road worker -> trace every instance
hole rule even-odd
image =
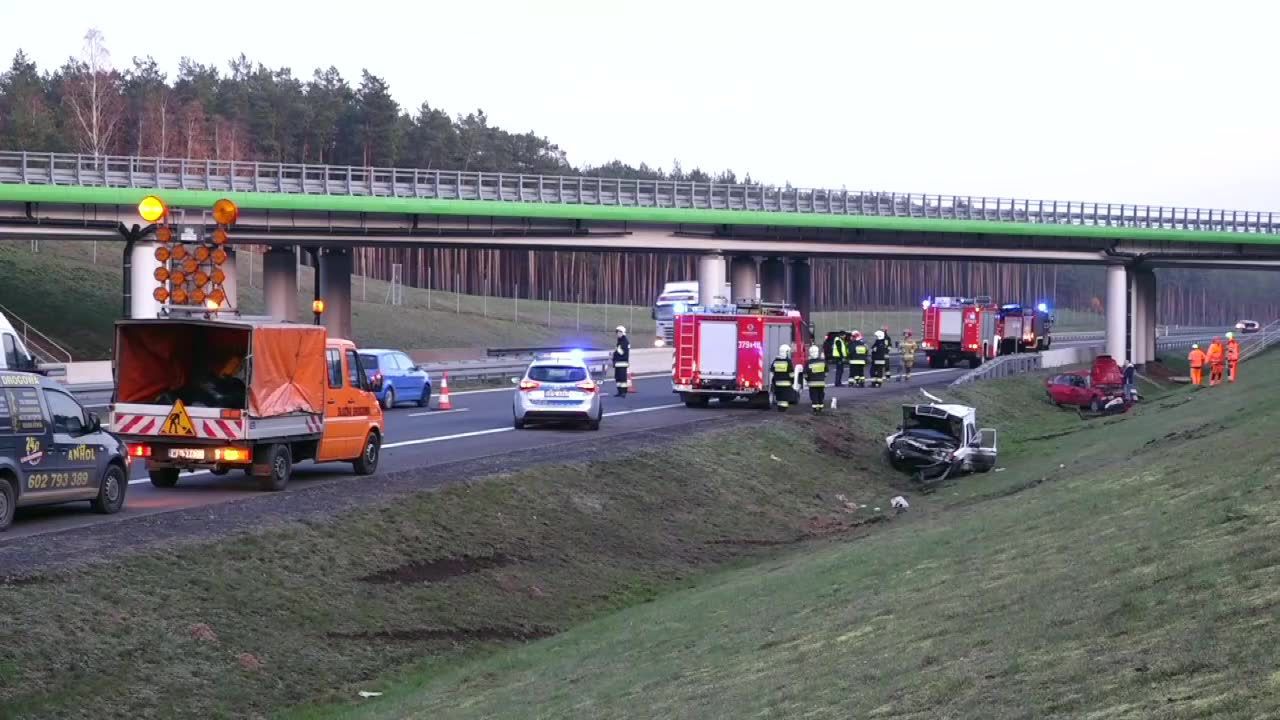
[[[872,368],[871,373],[871,382],[873,387],[880,387],[885,380],[888,368],[888,357],[889,347],[886,333],[882,330],[877,330],[874,336],[874,341],[870,350]]]
[[[902,373],[898,381],[906,382],[910,381],[912,371],[919,346],[917,341],[915,341],[910,330],[903,330],[903,338],[900,344],[901,353]]]
[[[1190,372],[1191,383],[1193,386],[1200,387],[1203,379],[1203,367],[1206,361],[1206,355],[1198,344],[1193,344],[1188,357]]]
[[[1234,337],[1234,333],[1228,332],[1226,335],[1227,341],[1225,351],[1229,383],[1235,383],[1237,374],[1237,367],[1240,357],[1240,347],[1239,343]]]
[[[1206,359],[1210,367],[1210,380],[1209,385],[1212,387],[1222,382],[1223,376],[1223,368],[1225,360],[1225,354],[1223,345],[1220,337],[1215,337],[1208,350]]]
[[[783,412],[789,408],[793,400],[794,386],[794,381],[793,377],[795,369],[791,357],[791,349],[789,345],[783,344],[778,348],[778,355],[773,361],[771,367],[771,383],[777,410]]]
[[[860,332],[855,330],[852,335],[852,339],[849,349],[850,379],[852,383],[858,387],[864,387],[866,382],[869,351]]]
[[[828,362],[835,370],[834,385],[838,387],[842,385],[845,366],[848,361],[849,355],[848,343],[844,337],[845,333],[842,331],[834,333],[831,343],[831,350]]]
[[[825,393],[827,366],[818,346],[812,345],[809,351],[809,360],[805,370],[805,380],[808,388],[812,411],[816,414],[822,412],[825,407]]]
[[[611,357],[615,372],[616,397],[626,398],[630,384],[629,371],[630,343],[624,326],[618,325],[616,329],[616,345]]]

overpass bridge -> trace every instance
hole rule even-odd
[[[148,194],[161,195],[181,224],[207,225],[214,200],[230,197],[242,211],[231,242],[272,246],[263,262],[270,313],[293,318],[296,288],[295,247],[318,249],[321,289],[329,306],[326,321],[336,334],[349,334],[350,247],[406,245],[606,251],[661,251],[699,254],[699,280],[708,288],[722,287],[727,274],[738,297],[758,283],[766,301],[792,301],[805,310],[809,293],[808,258],[828,256],[913,258],[1101,264],[1107,266],[1108,351],[1141,362],[1154,356],[1155,288],[1152,268],[1177,266],[1255,269],[1280,267],[1280,213],[1104,203],[580,177],[227,161],[0,152],[0,238],[121,239],[121,229],[137,224],[136,203]]]

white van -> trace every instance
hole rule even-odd
[[[37,363],[8,319],[0,312],[0,370],[12,370],[29,371],[37,368]]]

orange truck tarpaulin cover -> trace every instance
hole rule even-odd
[[[299,412],[322,413],[324,406],[324,389],[326,378],[325,346],[326,336],[324,328],[317,326],[261,326],[254,329],[252,378],[249,386],[250,414],[257,417],[267,417]]]

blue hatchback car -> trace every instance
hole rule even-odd
[[[398,404],[414,402],[420,407],[428,407],[432,391],[431,381],[427,371],[420,369],[403,351],[383,349],[360,349],[361,364],[371,379],[380,375],[383,379],[382,390],[376,394],[383,408],[389,410]]]

